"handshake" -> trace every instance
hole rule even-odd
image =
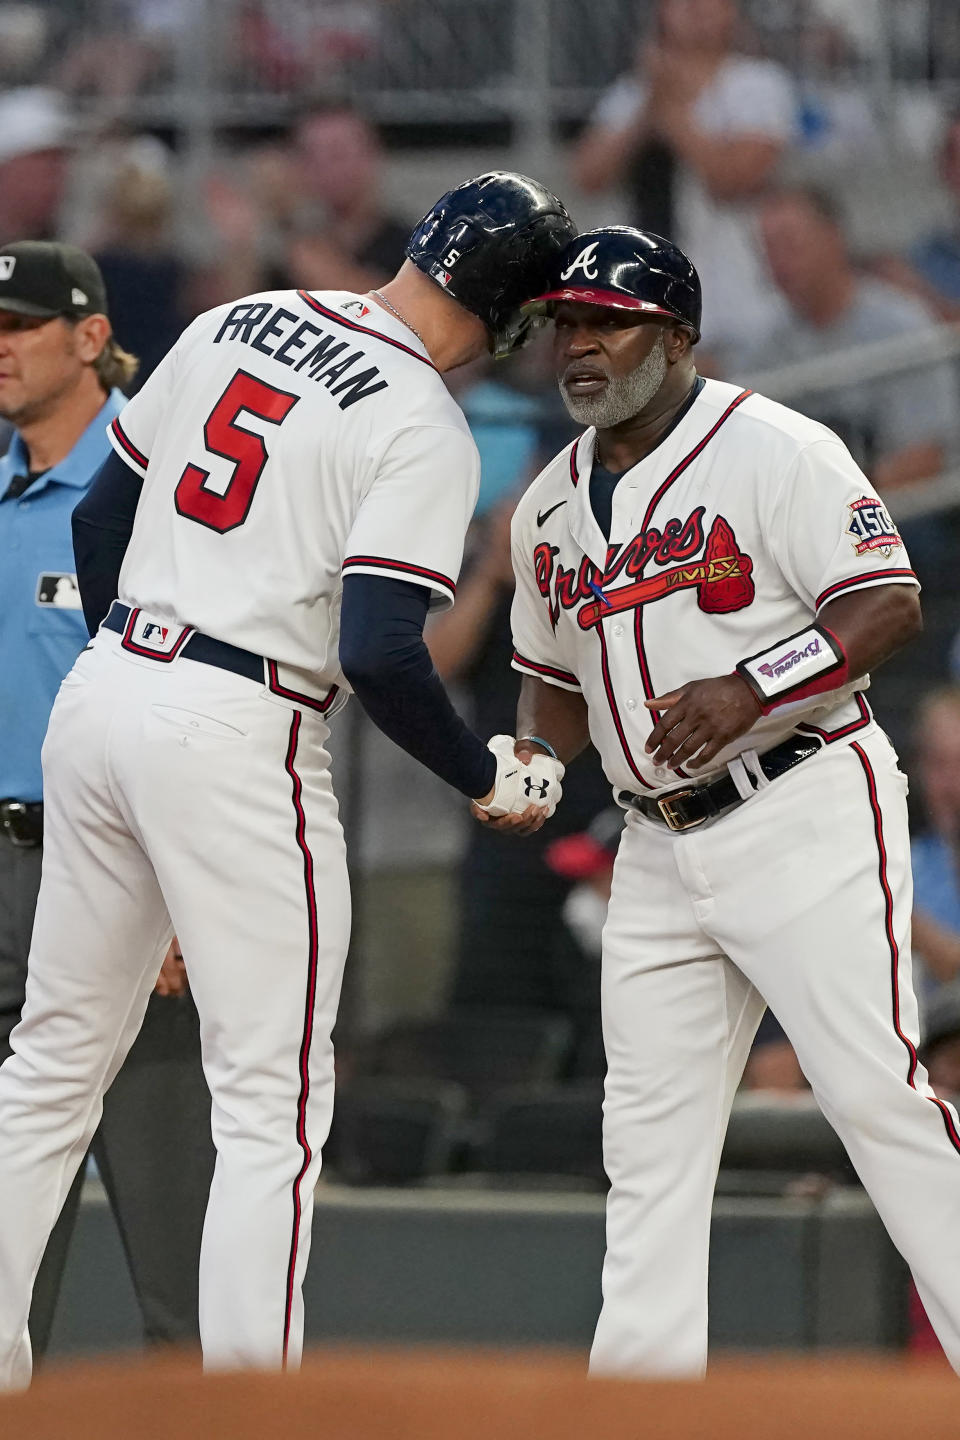
[[[510,829],[522,834],[535,832],[553,814],[562,795],[561,782],[565,767],[557,760],[540,753],[532,754],[528,762],[518,759],[515,753],[515,739],[511,736],[497,735],[488,742],[488,747],[496,758],[497,766],[493,791],[473,804],[473,815],[484,823],[503,821],[497,828]]]

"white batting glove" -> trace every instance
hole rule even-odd
[[[515,739],[511,736],[499,735],[493,737],[487,744],[498,762],[493,796],[485,806],[476,801],[478,807],[495,818],[524,811],[532,804],[544,809],[548,818],[552,816],[562,795],[561,780],[565,772],[562,764],[546,755],[534,754],[529,764],[524,764],[514,754]]]

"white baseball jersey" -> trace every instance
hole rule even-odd
[[[653,764],[643,747],[655,721],[643,703],[691,681],[731,672],[739,661],[758,654],[802,629],[833,598],[856,588],[889,583],[917,584],[895,524],[844,446],[832,432],[781,405],[728,384],[707,380],[688,411],[657,447],[621,478],[614,491],[609,545],[594,519],[589,494],[596,431],[589,429],[541,472],[518,505],[512,531],[517,588],[513,611],[514,667],[563,688],[582,691],[589,707],[591,734],[613,787],[643,792],[669,787],[686,773]],[[718,772],[740,751],[768,749],[796,729],[834,740],[852,735],[871,724],[871,714],[863,693],[870,679],[863,675],[840,689],[779,707],[721,753],[698,777]]]
[[[25,1384],[32,1368],[27,1319],[31,1288],[51,1227],[99,1120],[101,1098],[136,1034],[172,930],[179,936],[200,1018],[217,1161],[204,1228],[199,1280],[201,1340],[207,1365],[295,1366],[303,1343],[303,1280],[310,1249],[313,1198],[334,1103],[333,1029],[349,935],[350,901],[344,842],[330,771],[328,719],[343,681],[337,656],[342,573],[392,576],[427,586],[436,605],[450,604],[478,484],[479,458],[462,416],[420,343],[403,324],[358,296],[284,291],[254,296],[199,317],[112,426],[111,443],[145,481],[120,579],[120,600],[133,608],[123,636],[104,625],[61,686],[44,747],[44,868],[30,958],[26,1005],[0,1076],[0,1387]],[[193,629],[271,661],[245,670],[191,649]]]
[[[281,291],[255,295],[206,313],[195,320],[109,430],[114,448],[145,482],[120,579],[120,601],[269,658],[298,673],[284,687],[313,689],[306,674],[327,690],[346,686],[337,660],[341,573],[368,573],[421,582],[431,590],[435,609],[452,604],[465,531],[477,499],[480,459],[464,418],[422,345],[406,325],[354,293]]]

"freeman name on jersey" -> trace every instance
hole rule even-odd
[[[388,387],[376,364],[358,372],[353,367],[369,358],[363,350],[354,350],[347,354],[348,343],[289,310],[266,302],[246,302],[234,306],[227,315],[214,339],[214,344],[225,340],[239,340],[299,372],[304,371],[311,380],[323,382],[343,410]]]

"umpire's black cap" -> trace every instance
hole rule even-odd
[[[522,309],[529,314],[550,314],[552,304],[563,300],[619,309],[634,310],[680,322],[693,332],[694,342],[700,338],[701,306],[700,279],[694,266],[680,248],[660,235],[628,226],[614,226],[584,232],[571,242],[555,263],[549,285],[542,292],[534,293]]]
[[[35,317],[52,318],[60,315],[77,317],[107,313],[107,300],[105,286],[99,267],[89,254],[74,246],[46,241],[18,241],[0,246],[0,309]]]
[[[491,333],[493,354],[500,356],[511,353],[527,341],[533,321],[520,311],[522,302],[545,286],[566,243],[576,234],[576,227],[560,200],[538,182],[515,172],[496,171],[469,180],[444,195],[415,228],[406,247],[407,258],[469,312],[481,319]]]

